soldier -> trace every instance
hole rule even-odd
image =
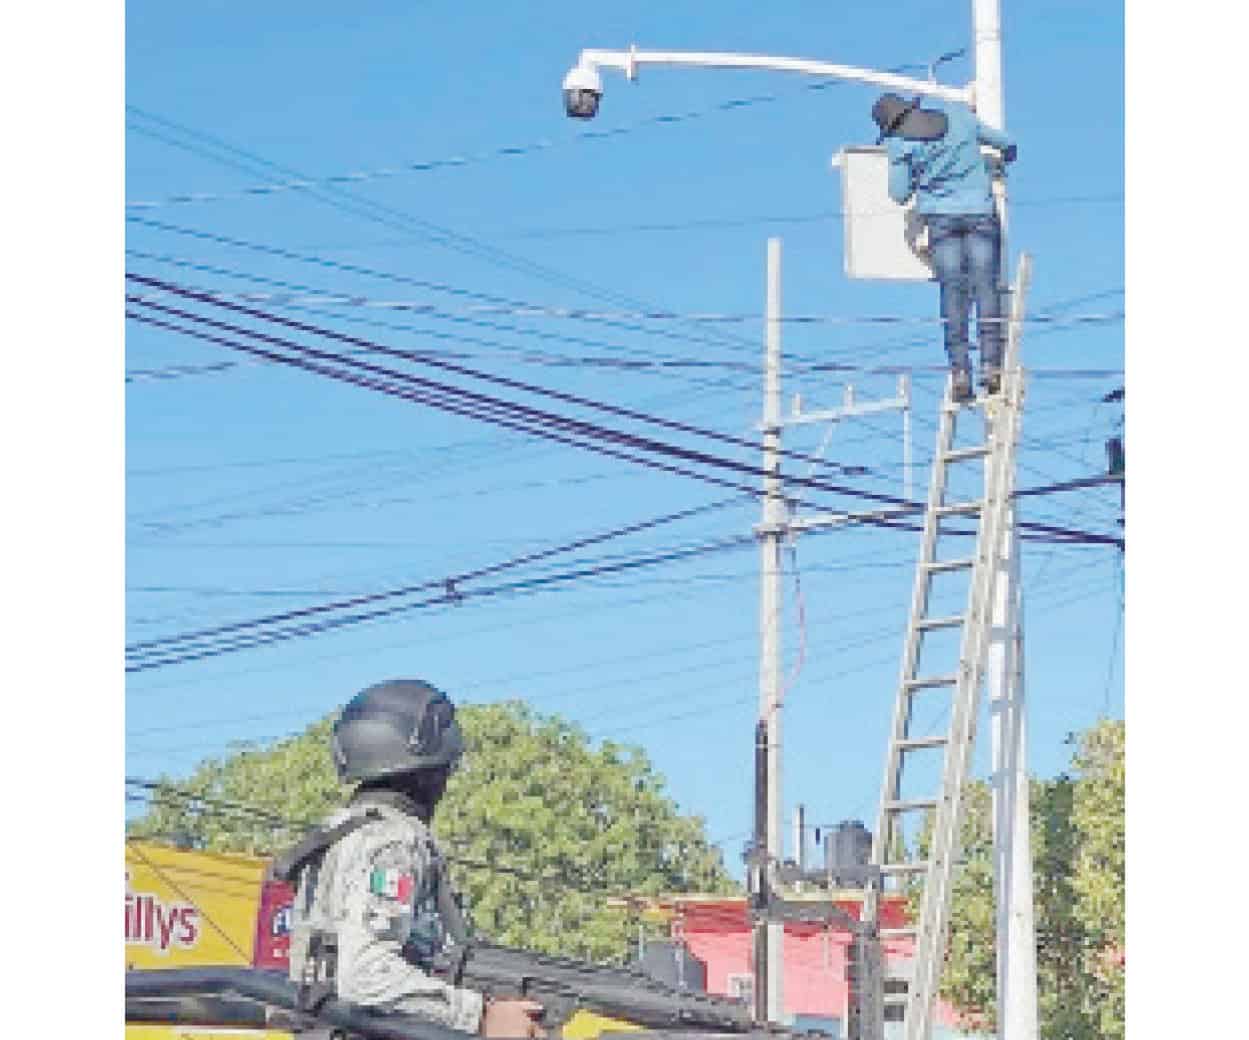
[[[1006,135],[979,121],[967,106],[949,102],[942,110],[922,109],[917,98],[909,102],[895,94],[884,94],[873,106],[872,113],[890,160],[888,190],[892,199],[902,205],[916,194],[916,212],[927,224],[931,257],[939,288],[945,347],[952,372],[953,395],[960,403],[973,397],[968,347],[969,314],[973,302],[976,307],[982,383],[987,394],[999,392],[1002,348],[1002,319],[999,291],[1001,236],[992,196],[990,170],[979,149],[982,143],[998,150],[1004,163],[1014,162],[1018,150]]]
[[[487,1001],[480,993],[447,985],[426,972],[434,956],[455,940],[465,943],[457,911],[451,908],[443,858],[428,826],[464,746],[452,704],[442,692],[421,681],[393,680],[367,687],[347,704],[333,727],[331,750],[340,780],[359,782],[346,808],[332,815],[321,828],[274,862],[273,875],[297,882],[290,959],[291,978],[301,985],[302,1000],[312,1006],[328,995],[363,1006],[418,1015],[453,1028],[492,1037],[544,1037],[537,1021],[542,1005],[526,1000]]]

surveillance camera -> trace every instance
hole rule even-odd
[[[563,94],[566,113],[569,117],[587,119],[596,116],[602,93],[601,79],[596,69],[591,66],[578,65],[569,71],[563,82]]]

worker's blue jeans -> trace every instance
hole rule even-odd
[[[969,371],[969,321],[971,304],[976,304],[977,328],[982,369],[1000,366],[1002,353],[1001,299],[998,286],[1000,267],[1000,235],[995,215],[928,215],[926,220],[929,231],[929,247],[940,292],[940,308],[944,326],[945,348],[951,367]]]

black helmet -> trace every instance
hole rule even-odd
[[[332,731],[331,749],[339,780],[352,782],[369,780],[419,770],[453,767],[463,751],[463,737],[456,719],[454,706],[443,693],[427,683],[417,680],[391,680],[373,685],[356,695],[344,708]]]

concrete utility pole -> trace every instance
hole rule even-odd
[[[1022,592],[1019,542],[1013,506],[1008,511],[1003,553],[994,582],[992,619],[986,673],[992,736],[992,780],[996,923],[998,1040],[1036,1040],[1038,1033],[1035,936],[1023,676]],[[1000,0],[972,0],[976,114],[986,125],[1003,130],[1005,122],[1002,64]],[[999,177],[994,186],[1002,235],[1003,281],[1006,277],[1007,200],[1004,180]]]
[[[1026,730],[1023,667],[1022,593],[1018,539],[1007,537],[1004,559],[995,580],[994,618],[990,635],[990,666],[1001,664],[988,674],[992,731],[992,793],[997,962],[998,1034],[999,1040],[1035,1040],[1038,1035],[1033,870],[1030,841],[1029,782],[1026,766]]]
[[[781,549],[786,516],[780,476],[781,398],[781,242],[771,237],[767,244],[767,277],[765,331],[764,399],[762,430],[763,456],[763,489],[761,550],[760,631],[760,718],[767,731],[767,818],[764,878],[770,892],[775,888],[778,868],[783,856],[781,777],[781,640],[782,596]],[[767,1020],[779,1024],[783,1015],[783,922],[769,920],[766,926]]]

